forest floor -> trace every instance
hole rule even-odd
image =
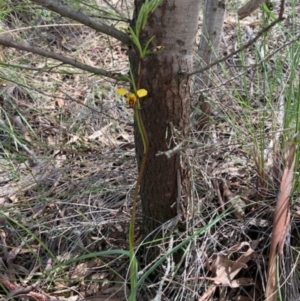
[[[131,204],[133,191],[137,177],[133,131],[133,112],[116,93],[116,82],[84,72],[51,59],[47,59],[19,50],[3,48],[0,54],[0,101],[1,105],[0,126],[1,143],[0,150],[0,293],[3,300],[22,299],[75,301],[79,300],[120,301],[126,300],[129,294],[128,277],[129,259],[112,250],[128,250],[128,228],[131,215]],[[173,275],[162,274],[166,279],[162,300],[224,300],[257,301],[263,298],[274,207],[280,188],[287,150],[281,147],[284,133],[291,138],[298,123],[298,102],[289,100],[299,98],[299,88],[286,88],[299,86],[299,73],[293,74],[299,46],[292,51],[292,45],[299,41],[300,5],[287,1],[286,19],[268,32],[250,48],[224,62],[211,73],[213,85],[209,90],[195,91],[191,121],[191,140],[196,147],[191,150],[191,161],[193,177],[194,229],[196,231],[231,208],[232,212],[210,229],[189,242],[184,261]],[[0,25],[3,32],[13,38],[77,59],[83,63],[114,72],[128,72],[127,48],[119,42],[93,30],[60,17],[47,15],[45,10],[26,8],[7,12]],[[226,55],[253,37],[273,18],[260,10],[239,23],[233,7],[225,19],[220,55]],[[298,232],[300,209],[296,184],[291,209],[290,240],[287,244],[286,274],[290,287],[286,289],[286,296],[292,296],[298,288],[300,236]],[[199,93],[203,93],[213,106],[207,141],[203,141],[196,129],[198,115],[197,100]],[[161,280],[154,283],[149,280],[139,292],[139,300],[149,300],[153,298]],[[139,227],[142,216],[139,208],[137,224],[136,245],[143,243]],[[119,11],[127,12],[126,1],[117,1]],[[177,236],[178,242],[189,239],[192,233],[184,233]],[[143,272],[147,268],[142,264],[145,254],[138,254]],[[294,115],[286,118],[286,103]],[[276,16],[278,7],[274,5],[271,12]],[[169,251],[162,246],[160,257]],[[223,271],[231,267],[234,271],[228,274]],[[199,34],[203,17],[199,16]],[[125,28],[118,22],[114,22],[118,28]]]

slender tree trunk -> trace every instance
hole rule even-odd
[[[187,158],[184,153],[178,153],[169,158],[165,156],[157,156],[158,152],[162,152],[172,149],[180,139],[187,137],[189,132],[191,84],[191,79],[183,73],[193,70],[193,48],[197,30],[200,5],[200,0],[163,0],[162,4],[149,18],[146,27],[142,33],[141,38],[144,43],[154,36],[151,46],[156,47],[160,45],[161,49],[146,58],[142,65],[140,88],[146,88],[150,94],[141,100],[142,106],[141,113],[149,141],[149,151],[140,190],[142,204],[144,232],[148,234],[167,221],[181,214],[187,214],[190,197],[190,169]],[[138,130],[135,134],[138,163],[140,168],[143,153],[143,147]],[[133,49],[130,56],[132,68],[137,75],[136,65],[139,60],[138,53]],[[136,0],[136,16],[142,4],[143,0]]]
[[[224,19],[225,13],[225,0],[205,0],[204,18],[202,32],[199,45],[198,46],[198,52],[199,62],[197,68],[205,67],[211,63],[218,58],[219,47],[222,33]],[[211,113],[210,103],[205,99],[204,95],[199,95],[199,103],[200,109],[202,113],[198,122],[197,130],[202,131],[209,122],[209,117]],[[213,69],[211,69],[198,76],[196,82],[197,88],[202,89],[208,87],[211,83],[210,78],[210,74]]]

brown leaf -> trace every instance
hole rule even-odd
[[[63,95],[62,93],[58,93],[60,94],[56,97],[56,101],[55,101],[57,106],[60,108],[64,107],[65,103],[64,102]]]
[[[223,181],[223,193],[229,205],[232,206],[234,216],[239,219],[243,219],[245,215],[244,209],[246,205],[244,201],[242,200],[240,196],[233,194],[228,187],[226,181]]]
[[[188,280],[199,279],[204,279],[213,281],[214,283],[197,301],[206,301],[211,297],[215,290],[218,285],[224,286],[228,286],[233,288],[255,284],[252,278],[244,278],[234,279],[241,269],[247,267],[246,263],[251,259],[260,240],[256,240],[249,242],[242,242],[230,248],[228,251],[230,253],[238,252],[242,248],[249,245],[249,249],[244,253],[235,261],[228,260],[226,256],[218,254],[213,254],[211,258],[209,259],[206,256],[206,264],[208,269],[214,273],[217,277],[197,277],[188,279]],[[210,266],[209,260],[213,262]],[[244,300],[242,299],[235,299],[238,300]]]
[[[277,275],[279,272],[276,268],[277,264],[276,263],[277,259],[283,255],[283,247],[285,240],[290,220],[289,199],[290,193],[292,188],[293,176],[293,172],[295,161],[296,143],[292,141],[286,142],[285,151],[284,149],[285,166],[282,178],[280,187],[280,191],[275,209],[273,223],[273,230],[272,234],[269,258],[268,269],[268,276],[265,296],[266,300],[271,301],[277,301]]]
[[[239,278],[237,279],[232,281],[231,283],[231,287],[233,288],[237,288],[237,287],[253,285],[255,283],[253,279],[251,278]]]
[[[70,277],[72,280],[76,280],[80,281],[95,271],[95,267],[101,265],[101,260],[97,258],[96,258],[85,262],[77,264],[74,269],[71,269],[70,272]]]
[[[204,279],[213,281],[215,285],[226,286],[234,288],[242,286],[250,285],[254,284],[253,279],[249,278],[245,278],[233,279],[239,272],[243,268],[247,268],[247,262],[252,258],[254,251],[258,244],[260,240],[256,240],[249,243],[243,242],[234,246],[228,250],[230,254],[231,253],[239,251],[243,246],[249,246],[249,249],[244,253],[235,261],[229,260],[226,255],[218,254],[213,254],[211,258],[206,261],[212,261],[212,265],[207,262],[208,269],[213,272],[217,276],[213,277],[197,277],[188,279],[188,280],[199,279]],[[212,289],[208,291],[204,293],[204,295],[198,300],[206,300],[211,294]]]

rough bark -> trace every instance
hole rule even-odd
[[[154,36],[151,47],[162,46],[160,50],[147,57],[143,62],[140,88],[146,88],[149,93],[147,97],[142,99],[142,106],[141,113],[149,141],[149,150],[145,170],[140,189],[143,213],[144,217],[143,222],[145,233],[149,233],[167,221],[182,213],[187,214],[187,210],[190,199],[190,169],[185,154],[176,154],[169,159],[165,156],[157,156],[157,153],[172,149],[180,139],[187,138],[189,131],[191,79],[180,72],[191,71],[193,67],[193,49],[197,28],[200,5],[200,0],[164,0],[159,8],[151,15],[141,36],[144,43]],[[136,129],[135,135],[137,159],[140,167],[143,152],[143,148],[139,133]],[[139,55],[134,50],[131,56],[131,65],[135,73]],[[137,12],[143,2],[142,0],[136,0]],[[172,133],[172,126],[175,130],[175,138]],[[181,207],[185,209],[181,213]]]
[[[221,38],[224,19],[225,13],[225,0],[206,0],[205,3],[204,15],[204,19],[200,41],[198,48],[198,52],[199,62],[197,68],[205,67],[211,63],[218,58],[219,47]],[[211,111],[210,105],[203,95],[200,95],[199,99],[199,103],[200,109],[202,113],[197,127],[201,132],[209,122],[209,118]],[[197,88],[202,89],[208,87],[210,84],[210,74],[211,70],[209,70],[199,75],[196,82]]]

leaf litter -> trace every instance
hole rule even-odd
[[[0,189],[1,217],[1,282],[4,288],[3,295],[9,294],[15,298],[26,295],[39,300],[125,300],[127,295],[124,290],[128,260],[114,255],[105,257],[88,259],[68,265],[63,264],[83,254],[112,249],[128,249],[127,240],[131,195],[136,176],[132,127],[132,113],[125,105],[123,99],[116,96],[114,84],[62,65],[57,72],[52,72],[59,63],[28,55],[22,58],[36,71],[25,73],[14,83],[5,83],[1,99],[6,115],[1,117],[7,134],[9,121],[18,116],[14,130],[14,139],[7,142],[2,150],[7,159],[0,163],[1,185]],[[182,296],[191,300],[212,300],[213,296],[218,296],[219,300],[262,300],[265,287],[266,257],[271,231],[270,222],[273,212],[273,205],[279,189],[281,170],[281,157],[278,134],[282,128],[281,118],[274,117],[271,110],[266,113],[263,109],[267,102],[265,95],[266,91],[263,81],[255,82],[255,68],[248,71],[249,84],[249,95],[243,88],[240,57],[236,56],[225,64],[231,81],[220,72],[214,75],[215,87],[210,89],[210,99],[213,103],[217,121],[210,126],[211,141],[192,151],[193,172],[195,176],[194,189],[194,199],[195,207],[194,226],[199,227],[229,208],[233,209],[233,214],[219,223],[217,227],[192,243],[186,255],[183,274],[174,276],[164,290],[165,296]],[[94,66],[116,71],[124,71],[128,66],[126,51],[116,40],[108,41],[101,35],[74,24],[35,31],[36,42],[43,46],[47,37],[47,47],[66,53]],[[222,51],[231,51],[237,47],[237,23],[227,18],[225,24]],[[269,142],[265,158],[260,157],[261,151],[255,148],[245,125],[245,120],[250,120],[256,131],[258,141],[265,140]],[[242,20],[243,39],[247,40],[261,24],[252,15],[250,20]],[[10,49],[4,56],[16,64],[22,54]],[[252,108],[243,107],[239,101],[232,96],[237,89],[241,97],[249,100]],[[256,62],[256,53],[252,50],[247,51],[246,59],[247,65]],[[264,130],[258,131],[262,115],[266,121]],[[194,142],[200,141],[198,132],[192,132]],[[150,298],[150,289],[144,288],[143,295]],[[274,101],[278,98],[280,84],[277,91],[273,91]],[[31,162],[33,152],[36,162]],[[22,134],[26,140],[19,141]],[[200,184],[197,178],[204,179]]]

